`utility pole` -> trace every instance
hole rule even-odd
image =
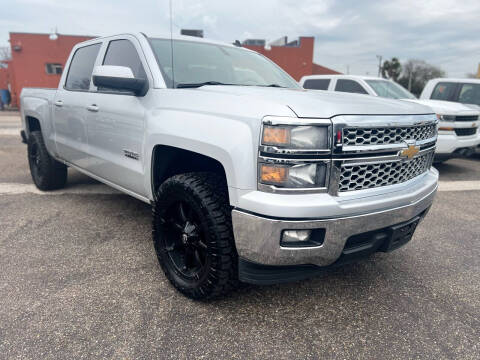
[[[381,77],[382,60],[382,56],[380,55],[376,55],[377,59],[379,60],[378,71],[378,77]]]

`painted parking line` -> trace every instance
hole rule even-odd
[[[480,180],[476,180],[474,181],[440,181],[439,184],[439,191],[469,191],[480,190]]]
[[[89,195],[118,195],[122,194],[121,192],[108,186],[101,184],[81,184],[59,190],[46,192],[38,190],[33,184],[7,183],[0,183],[0,195],[6,195],[29,194],[27,193],[42,195],[61,195],[66,194]],[[438,191],[442,192],[459,191],[480,191],[480,181],[440,181]]]
[[[20,133],[21,129],[19,128],[0,128],[0,136],[20,136]]]
[[[4,124],[15,124],[18,126],[20,126],[21,122],[21,118],[16,116],[0,116],[0,126],[2,126]]]
[[[6,183],[0,183],[0,195],[8,195],[29,194],[27,193],[42,195],[59,195],[68,194],[91,195],[118,195],[122,194],[122,193],[108,186],[101,184],[76,185],[69,188],[69,187],[59,190],[45,192],[37,189],[34,184]]]

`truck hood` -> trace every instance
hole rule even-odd
[[[250,86],[204,86],[194,90],[196,91],[227,94],[237,96],[243,99],[238,99],[247,105],[251,101],[265,100],[289,107],[298,117],[305,118],[329,118],[338,115],[401,115],[424,114],[433,113],[429,107],[411,102],[380,98],[372,96],[355,94],[314,90],[275,88]],[[276,115],[274,114],[264,114],[267,115]]]
[[[473,106],[469,105],[465,105],[460,103],[440,100],[432,100],[426,99],[422,100],[414,99],[409,99],[404,101],[425,105],[428,106],[436,113],[442,115],[478,115],[480,114],[479,110],[476,110]]]
[[[480,105],[474,104],[462,104],[474,110],[476,110],[480,111]]]

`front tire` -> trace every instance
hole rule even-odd
[[[33,131],[29,134],[27,148],[29,165],[32,178],[38,189],[45,191],[59,189],[65,186],[67,179],[67,166],[57,161],[50,156],[45,145],[41,131]]]
[[[226,294],[238,284],[237,255],[234,244],[231,220],[231,210],[229,206],[227,187],[224,180],[218,175],[211,173],[189,173],[174,176],[165,181],[159,188],[153,208],[153,240],[159,262],[166,276],[176,289],[188,297],[194,299],[208,299]]]

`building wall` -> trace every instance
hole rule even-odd
[[[273,61],[293,77],[297,82],[303,75],[312,75],[312,69],[314,49],[314,37],[300,37],[299,42],[299,46],[271,46],[271,50],[267,50],[262,46],[242,45],[246,48],[259,52]]]
[[[341,73],[336,71],[320,65],[313,63],[312,74],[313,75],[326,75],[339,74],[343,74]]]
[[[11,88],[12,106],[18,106],[20,93],[23,87],[42,87],[57,88],[61,75],[51,74],[46,73],[46,63],[56,63],[60,64],[64,67],[69,54],[74,45],[78,43],[93,38],[88,36],[79,36],[63,35],[59,34],[57,40],[49,40],[49,34],[10,33],[10,45],[12,49],[12,59],[9,68]]]
[[[7,79],[8,73],[8,69],[6,68],[0,68],[0,90],[3,89],[8,89],[8,83]]]

